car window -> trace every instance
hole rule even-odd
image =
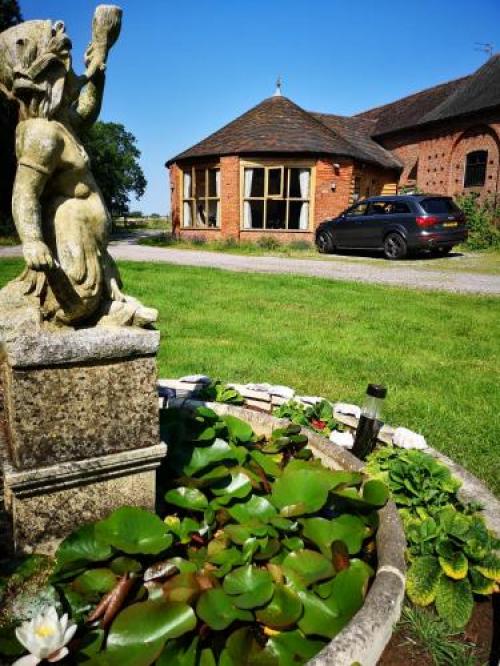
[[[387,206],[389,205],[385,202],[373,202],[369,204],[368,215],[385,215],[387,211]]]
[[[358,216],[365,215],[368,205],[367,203],[361,203],[347,211],[346,213],[346,217],[354,217]]]
[[[420,204],[426,213],[431,214],[447,214],[460,212],[460,210],[453,201],[452,199],[443,197],[432,197],[420,201]]]
[[[390,213],[393,214],[400,214],[409,213],[411,212],[410,208],[408,204],[404,202],[394,201],[395,202],[391,202],[391,208]]]

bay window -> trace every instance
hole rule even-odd
[[[182,227],[187,228],[220,228],[220,169],[215,167],[189,167],[183,171],[182,188]]]
[[[311,173],[310,167],[276,165],[264,166],[245,166],[243,170],[243,230],[261,229],[266,230],[276,230],[307,231],[310,226]]]

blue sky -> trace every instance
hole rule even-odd
[[[136,206],[146,213],[165,213],[169,207],[169,190],[164,162],[236,117],[274,92],[277,74],[283,77],[283,93],[306,109],[347,115],[388,102],[420,89],[470,73],[485,61],[486,55],[475,50],[475,42],[490,42],[500,51],[500,0],[422,0],[406,3],[389,0],[347,2],[336,0],[190,0],[122,0],[124,15],[122,35],[112,51],[108,66],[108,81],[101,119],[123,123],[136,137],[142,154],[141,163],[148,181],[147,193]],[[81,73],[84,48],[89,40],[95,0],[19,0],[25,19],[48,18],[64,20],[74,45],[74,68]]]

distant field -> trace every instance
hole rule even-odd
[[[500,495],[500,421],[498,414],[500,375],[500,304],[497,298],[418,291],[282,275],[236,274],[217,270],[131,262],[120,264],[127,292],[160,309],[162,342],[158,360],[160,377],[174,377],[199,371],[224,380],[277,382],[287,384],[304,393],[322,395],[337,400],[361,402],[367,382],[383,382],[389,387],[386,409],[388,423],[406,426],[424,433],[431,445],[447,454],[475,473]],[[0,285],[15,276],[23,265],[19,259],[0,259]]]

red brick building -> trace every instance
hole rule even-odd
[[[323,220],[339,213],[360,197],[394,193],[403,186],[416,187],[423,191],[453,195],[474,191],[483,196],[496,195],[500,190],[499,150],[500,142],[500,55],[496,55],[473,74],[423,91],[386,105],[349,117],[306,111],[278,92],[207,138],[167,162],[170,171],[172,220],[174,232],[184,237],[201,236],[210,239],[233,237],[244,241],[271,235],[282,241],[313,240],[315,227]]]

